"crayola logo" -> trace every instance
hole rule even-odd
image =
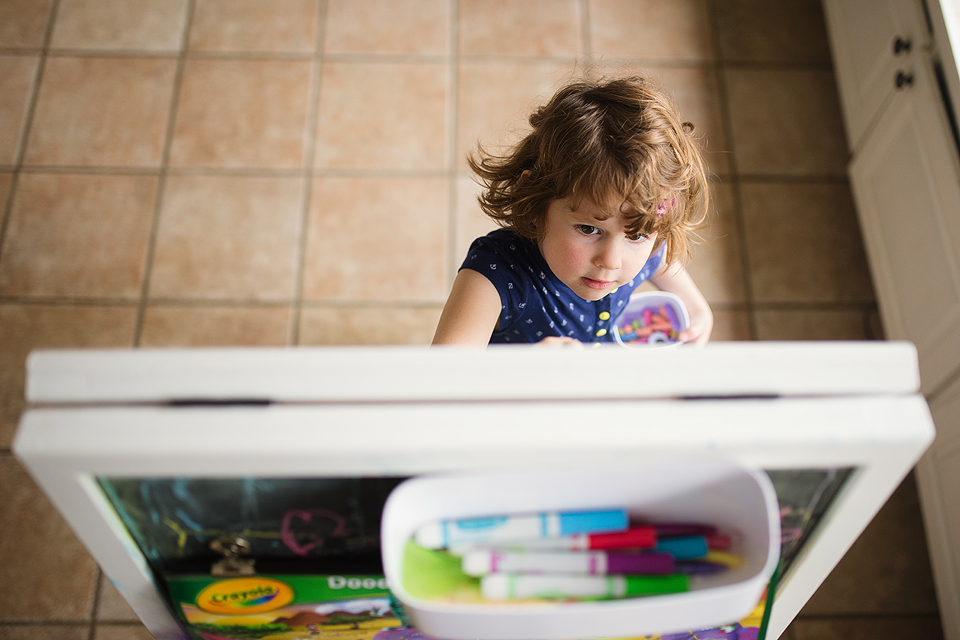
[[[196,597],[196,603],[199,608],[209,613],[228,614],[253,614],[272,610],[288,604],[293,598],[293,590],[286,584],[276,579],[249,577],[225,580],[208,586]]]

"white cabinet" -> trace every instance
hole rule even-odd
[[[849,172],[886,335],[892,339],[909,339],[917,345],[920,357],[922,391],[929,395],[939,389],[960,364],[960,168],[955,147],[932,69],[918,64],[912,72],[912,85],[895,92],[850,165]]]
[[[960,481],[960,158],[948,93],[958,95],[957,56],[960,43],[950,41],[945,20],[960,15],[955,0],[926,0],[925,6],[916,0],[823,0],[851,153],[849,173],[886,337],[914,341],[920,357],[921,389],[930,401],[938,434],[936,441],[917,467],[917,477],[945,637],[949,640],[960,640],[960,501],[956,496]]]
[[[835,70],[840,82],[840,95],[850,148],[854,151],[883,106],[892,98],[899,77],[901,85],[907,84],[916,55],[927,46],[929,39],[922,20],[921,8],[912,0],[828,0],[823,4],[831,34],[835,34],[833,50]]]
[[[960,399],[960,377],[931,403],[932,414],[938,429],[936,446],[928,451],[916,468],[916,474],[930,553],[933,559],[932,568],[937,590],[945,638],[952,639],[960,635],[960,530],[960,509],[958,505],[957,491],[960,486]]]

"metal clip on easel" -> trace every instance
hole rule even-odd
[[[215,552],[221,554],[223,558],[214,563],[211,568],[211,575],[218,577],[232,577],[251,576],[255,575],[254,559],[241,557],[251,554],[251,545],[247,540],[234,536],[226,536],[215,540],[210,543],[210,548]]]

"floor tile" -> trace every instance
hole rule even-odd
[[[98,569],[96,564],[18,462],[8,454],[0,454],[0,485],[5,489],[0,494],[0,567],[0,620],[83,620],[90,618]]]
[[[707,67],[659,67],[627,62],[609,63],[602,63],[592,66],[591,71],[604,79],[634,75],[645,76],[659,84],[675,103],[681,119],[694,125],[694,134],[700,145],[710,173],[725,175],[730,173],[731,167],[729,157],[731,153],[723,125],[716,71]]]
[[[750,319],[748,311],[720,309],[714,308],[714,326],[710,338],[711,342],[720,341],[745,341],[752,340]]]
[[[450,286],[467,254],[468,250],[473,241],[499,227],[494,221],[484,214],[477,200],[478,196],[482,193],[483,187],[476,182],[472,176],[462,175],[457,177],[456,186],[456,203],[454,223],[455,235],[455,244],[451,259]]]
[[[24,123],[25,123],[39,61],[38,56],[28,55],[19,56],[9,55],[0,55],[0,164],[16,164]]]
[[[33,49],[38,49],[43,46],[54,1],[50,0],[4,0],[0,5],[0,48]]]
[[[907,477],[800,613],[801,617],[806,615],[869,614],[897,615],[902,614],[935,614],[938,610],[928,557],[915,480],[912,474]]]
[[[537,56],[574,56],[584,51],[580,13],[577,0],[527,0],[523,2],[514,2],[510,0],[461,0],[458,4],[458,42],[460,55]]]
[[[49,57],[46,62],[25,154],[24,163],[34,165],[54,165],[146,167],[159,167],[173,88],[176,61],[168,59]]]
[[[692,123],[695,127],[693,135],[698,139],[707,164],[708,171],[714,174],[727,175],[731,170],[730,161],[731,151],[723,124],[720,106],[720,97],[715,70],[708,68],[698,68],[656,68],[651,70],[652,76],[660,81],[676,102],[681,118],[685,121]]]
[[[305,307],[301,313],[299,344],[304,346],[315,345],[430,345],[443,307],[435,305],[428,307],[355,306],[318,307]]]
[[[152,0],[60,0],[57,9],[56,19],[51,40],[51,47],[57,49],[150,51],[163,51],[174,52],[180,49],[186,21],[187,0],[168,0],[164,2],[156,2]]]
[[[755,302],[809,303],[814,302],[873,302],[874,296],[851,194],[846,183],[778,183],[746,182],[741,184],[741,203],[746,234],[750,273],[749,277]]]
[[[742,175],[816,175],[845,176],[849,158],[834,76],[831,71],[796,69],[739,69],[725,70],[735,161]]]
[[[153,637],[142,624],[97,624],[92,640],[153,640]]]
[[[140,620],[110,581],[105,576],[101,576],[97,600],[97,609],[95,617],[97,621],[120,621],[131,622]]]
[[[141,333],[140,346],[283,346],[287,344],[290,330],[290,307],[248,307],[151,305],[146,308]]]
[[[691,258],[687,269],[710,304],[724,303],[741,303],[746,301],[746,288],[741,257],[741,245],[738,226],[738,217],[734,207],[732,186],[714,183],[711,187],[711,206],[706,228],[695,233],[701,237],[691,244]]]
[[[158,178],[145,176],[76,175],[24,173],[20,175],[0,260],[0,295],[98,297],[136,299],[140,295],[148,241],[157,191]]]
[[[641,58],[647,60],[704,61],[713,59],[707,0],[588,0],[588,6],[592,55],[599,58]]]
[[[791,640],[941,640],[943,636],[939,619],[935,616],[919,616],[891,617],[885,615],[877,618],[839,618],[819,620],[796,620],[790,627],[792,634]]]
[[[445,64],[423,63],[330,63],[324,65],[322,75],[314,169],[414,170],[445,170],[448,166],[448,139],[449,67]]]
[[[69,624],[6,624],[0,623],[0,636],[7,640],[87,640],[89,635],[88,625]]]
[[[237,300],[292,300],[299,249],[303,186],[299,178],[199,176],[172,176],[167,180],[158,227],[153,269],[150,277],[149,292],[150,298]]]
[[[170,164],[177,167],[232,167],[291,169],[301,167],[304,157],[304,139],[311,70],[311,63],[304,61],[265,60],[189,60],[185,66],[170,157]]]
[[[136,306],[121,306],[33,305],[0,304],[0,372],[0,448],[8,447],[24,406],[24,376],[26,355],[34,348],[101,347],[132,347],[136,314]]]
[[[266,3],[259,0],[197,0],[194,6],[188,48],[201,51],[238,52],[311,53],[315,50],[316,32],[318,28],[318,3],[314,0],[272,0]]]
[[[438,178],[330,178],[317,178],[314,183],[307,239],[303,295],[305,300],[439,302],[447,295],[446,263],[448,230],[447,210],[449,198],[448,180]]]
[[[777,310],[761,309],[755,312],[755,320],[757,328],[757,339],[762,340],[864,340],[871,339],[869,328],[869,312],[861,310],[832,310],[810,309]]]
[[[13,174],[8,172],[0,172],[0,212],[5,208],[10,192],[13,180]],[[2,213],[0,213],[0,219],[2,219]]]
[[[549,61],[539,62],[491,62],[461,62],[458,75],[457,150],[456,155],[458,166],[465,170],[467,166],[465,160],[466,154],[476,152],[478,140],[490,153],[503,153],[529,131],[528,117],[540,106],[546,103],[557,90],[575,77],[574,65]]]
[[[735,62],[817,63],[829,65],[831,60],[830,51],[821,3],[817,0],[783,0],[773,3],[763,0],[712,0],[718,28],[718,41],[723,61]]]
[[[423,54],[446,55],[451,53],[451,0],[331,0],[327,5],[324,40],[325,53]]]

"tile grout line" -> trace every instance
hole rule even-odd
[[[307,116],[305,135],[303,166],[299,172],[302,182],[300,221],[300,235],[298,247],[297,266],[294,278],[293,302],[290,308],[291,315],[288,324],[287,345],[297,346],[300,342],[301,320],[303,305],[303,293],[308,245],[308,236],[314,178],[313,171],[317,144],[318,123],[322,85],[322,76],[325,63],[325,31],[328,18],[328,5],[326,0],[317,0],[317,10],[315,18],[315,28],[314,51],[311,63],[311,85],[309,89]]]
[[[716,2],[712,1],[708,6],[708,16],[715,60],[714,68],[724,132],[727,138],[727,145],[730,151],[729,160],[731,181],[732,207],[740,250],[739,255],[743,279],[748,328],[751,340],[758,340],[757,324],[754,316],[755,304],[748,249],[746,230],[742,209],[741,178],[736,160],[735,143],[733,134],[732,117],[725,75],[726,67],[719,38],[720,33]]]
[[[459,163],[458,150],[460,58],[459,51],[459,0],[449,0],[450,10],[448,20],[448,63],[450,67],[448,71],[449,95],[446,106],[448,119],[447,159],[448,199],[447,259],[445,263],[445,287],[449,291],[458,271],[458,263],[459,259],[457,242],[461,221],[458,212],[459,175],[458,168]]]
[[[171,95],[164,142],[157,182],[157,191],[154,202],[151,224],[145,256],[140,295],[138,301],[134,327],[133,346],[139,347],[142,337],[143,323],[149,295],[149,287],[155,255],[156,245],[169,167],[169,159],[174,135],[187,51],[194,10],[194,0],[186,0],[184,11],[185,17]]]
[[[46,63],[47,56],[60,3],[60,0],[53,0],[45,31],[43,44],[38,54],[38,61],[27,102],[26,112],[17,143],[8,194],[0,212],[0,257],[1,259],[12,212],[14,199],[18,186],[29,134],[32,128],[35,111]]]
[[[581,38],[583,51],[584,67],[583,72],[586,77],[592,78],[593,74],[592,68],[593,64],[593,56],[589,4],[588,0],[579,0],[578,5],[578,9],[581,26]]]
[[[90,623],[87,640],[94,640],[96,634],[98,623],[97,617],[100,601],[101,586],[104,578],[103,572],[98,565],[96,578],[94,582],[94,589],[93,600],[91,604]]]

